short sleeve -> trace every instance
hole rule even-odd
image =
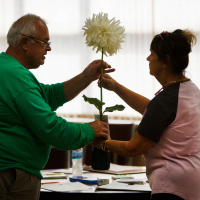
[[[162,134],[166,128],[168,126],[173,122],[176,117],[177,108],[178,102],[178,96],[179,88],[180,84],[178,83],[169,86],[150,101],[145,112],[140,124],[139,125],[137,129],[137,132],[142,135],[154,142],[156,143],[159,142],[160,138]]]

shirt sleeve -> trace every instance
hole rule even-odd
[[[68,122],[62,118],[57,116],[55,112],[53,112],[51,108],[47,102],[45,102],[38,90],[33,88],[30,88],[19,95],[13,102],[14,106],[15,106],[19,116],[26,127],[39,138],[46,143],[54,146],[59,149],[68,150],[77,149],[81,147],[85,146],[95,139],[95,135],[93,130],[89,124],[74,123]]]
[[[138,133],[144,136],[152,141],[156,143],[159,142],[160,138],[162,135],[167,126],[168,126],[173,122],[176,117],[177,108],[178,102],[178,98],[179,84],[175,84],[171,87],[167,88],[159,94],[153,99],[152,99],[148,105],[143,117],[137,129]]]
[[[50,85],[46,84],[47,85],[43,84],[40,83],[41,87],[44,91],[46,95],[47,100],[48,98],[48,103],[52,110],[53,111],[54,111],[59,107],[63,105],[64,103],[68,102],[68,101],[65,96],[63,88],[63,83],[59,83]]]

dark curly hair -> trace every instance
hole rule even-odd
[[[189,53],[191,52],[191,48],[196,42],[196,38],[194,34],[188,30],[184,30],[178,29],[171,33],[167,32],[164,32],[155,36],[152,41],[150,46],[153,51],[158,55],[159,60],[160,60],[171,65],[173,69],[174,73],[179,73],[184,74],[186,68],[187,68],[189,61]],[[168,55],[170,58],[170,64],[167,58]]]

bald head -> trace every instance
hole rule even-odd
[[[14,58],[20,62],[25,68],[29,69],[33,69],[37,68],[41,65],[43,65],[46,58],[47,51],[51,51],[51,46],[50,48],[49,42],[50,38],[48,28],[46,25],[45,21],[38,16],[31,14],[27,14],[19,19],[15,22],[14,22],[9,31],[7,37],[8,42],[9,46],[6,51],[6,53]]]
[[[8,32],[7,37],[7,42],[11,47],[16,48],[20,43],[22,36],[23,38],[22,33],[28,35],[35,37],[39,36],[38,35],[38,29],[36,28],[36,24],[41,23],[41,25],[46,25],[46,22],[40,17],[33,14],[28,14],[23,16],[13,23],[11,27]],[[32,42],[34,42],[33,40]]]

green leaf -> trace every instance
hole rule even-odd
[[[122,105],[117,105],[110,107],[106,107],[106,108],[103,113],[108,112],[112,112],[116,110],[121,111],[122,111],[126,108]]]
[[[89,98],[84,95],[83,96],[83,97],[85,101],[90,103],[91,104],[95,105],[96,108],[100,111],[100,110],[102,106],[103,105],[106,103],[102,102],[96,98]]]

